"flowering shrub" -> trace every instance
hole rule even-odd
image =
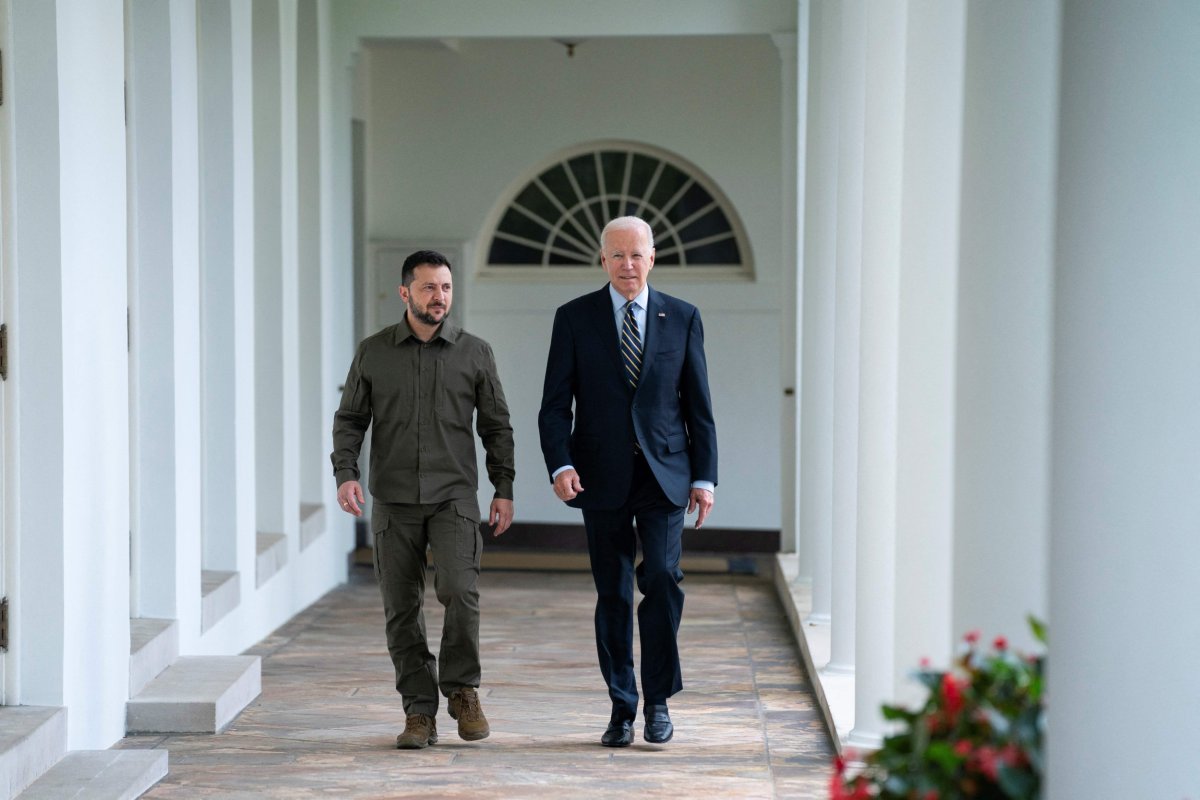
[[[965,635],[966,646],[949,671],[932,670],[924,660],[915,676],[930,692],[923,706],[915,710],[885,704],[882,708],[884,718],[899,723],[899,732],[884,739],[881,749],[866,756],[864,768],[853,773],[839,756],[830,788],[830,800],[956,800],[960,798],[1035,800],[1040,797],[1043,769],[1043,735],[1045,727],[1045,707],[1043,697],[1045,656],[1026,656],[1012,651],[1003,637],[995,639],[989,651],[980,650],[978,631]],[[1035,638],[1045,646],[1045,627],[1031,616],[1029,622]]]

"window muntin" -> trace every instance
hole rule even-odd
[[[696,168],[676,156],[644,145],[612,143],[585,145],[562,154],[537,169],[533,178],[521,184],[499,211],[488,238],[484,271],[494,276],[553,271],[559,274],[580,273],[599,262],[599,233],[606,221],[621,215],[637,215],[647,220],[655,233],[656,265],[684,275],[750,275],[751,269],[748,244],[734,210],[719,189]]]

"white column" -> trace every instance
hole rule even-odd
[[[242,597],[249,597],[255,585],[257,499],[256,486],[256,324],[256,228],[255,197],[256,173],[254,132],[255,118],[252,18],[251,0],[234,0],[231,4],[231,37],[232,85],[228,93],[232,106],[232,192],[233,264],[236,283],[233,294],[232,329],[237,345],[233,360],[233,418],[236,435],[233,470],[236,480],[236,555],[240,573]]]
[[[301,0],[298,11],[297,50],[298,67],[297,152],[299,205],[298,210],[299,344],[300,358],[300,499],[308,503],[324,502],[328,459],[324,434],[328,426],[323,407],[323,386],[324,354],[321,343],[327,319],[322,310],[321,264],[324,241],[321,228],[322,170],[323,166],[321,126],[323,117],[320,101],[320,43],[317,0]]]
[[[783,176],[781,206],[784,262],[782,288],[784,296],[781,360],[781,382],[787,388],[781,400],[780,436],[782,441],[780,475],[781,552],[798,554],[800,581],[811,577],[811,562],[807,545],[801,541],[799,495],[801,482],[798,431],[801,412],[798,392],[802,305],[799,297],[802,287],[799,277],[801,262],[796,232],[800,228],[797,175],[802,163],[797,156],[797,125],[797,34],[774,34],[772,38],[780,58],[781,170]]]
[[[298,82],[297,44],[298,14],[297,0],[279,0],[280,105],[280,146],[278,156],[280,171],[280,328],[279,332],[282,376],[279,414],[281,425],[281,494],[279,499],[282,527],[278,530],[288,537],[288,547],[293,554],[298,552],[300,515],[301,446],[300,431],[300,326],[299,307],[300,285],[299,241]]]
[[[923,0],[886,7],[870,5],[867,14],[867,98],[862,316],[858,613],[855,728],[850,737],[861,742],[878,741],[885,729],[878,707],[883,702],[919,700],[923,689],[906,677],[922,656],[947,661],[951,651],[950,621],[952,557],[955,350],[964,26],[963,8]]]
[[[255,343],[255,484],[257,488],[257,532],[279,534],[284,533],[284,426],[283,263],[282,124],[280,0],[254,0],[252,24],[253,50],[253,217],[255,234],[253,252]]]
[[[42,530],[43,535],[63,537],[63,702],[68,708],[68,745],[71,749],[105,747],[124,735],[129,666],[129,409],[128,374],[124,8],[123,0],[57,0],[57,75],[61,299],[63,468],[61,476],[41,475],[38,479],[56,486],[62,511],[62,531]],[[51,96],[33,102],[54,102]]]
[[[335,47],[336,36],[330,0],[319,0],[318,21],[320,36],[320,105],[322,109],[320,134],[321,216],[321,237],[322,365],[321,372],[323,476],[324,488],[322,500],[327,502],[335,496],[332,471],[327,455],[332,451],[332,419],[340,400],[340,387],[346,375],[356,342],[353,314],[355,291],[352,229],[351,130],[354,89],[351,53]],[[329,526],[348,551],[354,548],[355,534],[353,518],[334,509],[328,520]]]
[[[230,96],[234,89],[231,6],[229,2],[204,2],[198,4],[199,75],[201,179],[201,231],[203,451],[203,569],[233,571],[237,569],[236,545],[238,480],[235,415],[235,368],[238,352],[247,348],[234,337],[234,293],[246,293],[248,280],[236,278],[234,236],[234,105]]]
[[[10,47],[5,54],[7,90],[4,102],[10,108],[12,161],[5,165],[11,185],[11,201],[4,234],[6,269],[13,273],[9,326],[10,366],[6,400],[15,419],[9,446],[16,462],[5,463],[5,480],[15,490],[7,495],[6,521],[15,527],[16,552],[7,553],[11,611],[6,703],[56,706],[64,704],[65,608],[64,506],[61,481],[64,471],[63,279],[61,265],[59,128],[56,5],[32,0],[10,3]],[[45,480],[26,479],[33,475],[48,476]]]
[[[848,741],[859,746],[878,746],[886,727],[879,711],[880,702],[894,701],[896,557],[897,382],[898,360],[902,183],[907,1],[867,5],[865,14],[866,74],[863,183],[858,472],[855,724]]]
[[[825,670],[846,675],[854,671],[857,631],[858,462],[861,290],[866,70],[866,0],[848,0],[838,5],[839,15],[830,14],[825,30],[830,41],[837,41],[836,85],[838,129],[836,219],[836,246],[832,444],[832,536],[831,569],[834,582],[831,595],[830,661]]]
[[[200,182],[197,9],[195,0],[171,0],[172,108],[173,267],[174,363],[175,389],[174,395],[175,507],[175,616],[183,621],[200,619],[201,577],[197,565],[202,563],[202,483],[203,469],[201,376],[202,366],[200,252]],[[194,634],[181,635],[181,645]]]
[[[1046,618],[1047,580],[1052,319],[1054,190],[1060,5],[1052,3],[979,3],[967,5],[962,208],[957,369],[953,636],[978,628],[990,637],[1002,633],[1020,650],[1035,648],[1024,618],[1029,613]]]
[[[1200,431],[1200,103],[1200,6],[1193,3],[1075,2],[1064,2],[1061,68],[1051,496],[1049,693],[1053,723],[1048,735],[1047,797],[1188,797],[1200,788],[1200,696],[1195,675],[1200,652]]]
[[[191,568],[199,557],[198,258],[198,168],[195,19],[195,0],[177,0],[169,5],[149,0],[137,0],[129,5],[129,77],[127,85],[131,189],[130,207],[131,381],[133,466],[131,473],[133,583],[132,614],[136,616],[175,618],[179,597],[198,593],[199,574]]]
[[[811,6],[807,92],[809,108],[805,179],[803,284],[801,291],[803,306],[800,463],[801,488],[800,526],[802,538],[812,553],[812,604],[808,624],[830,623],[832,586],[832,540],[833,464],[834,286],[836,274],[838,109],[835,79],[839,49],[837,37],[827,38],[839,30],[840,18],[837,5],[819,0]]]
[[[912,0],[909,7],[905,87],[901,265],[898,317],[899,326],[897,414],[896,525],[896,662],[894,666],[900,700],[924,698],[924,689],[907,677],[923,656],[947,664],[952,653],[951,612],[952,607],[956,358],[965,21],[965,5],[929,0]]]

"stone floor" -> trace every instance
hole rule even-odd
[[[330,593],[247,652],[262,656],[262,693],[222,735],[129,736],[119,748],[168,748],[170,773],[145,798],[351,797],[510,798],[670,797],[675,798],[825,798],[833,750],[771,583],[751,577],[690,575],[684,583],[687,597],[680,639],[686,689],[670,701],[676,732],[672,742],[658,746],[642,742],[640,719],[634,746],[616,751],[598,745],[610,708],[596,662],[591,620],[594,598],[590,577],[583,573],[485,572],[481,580],[483,679],[480,695],[493,732],[487,740],[461,741],[443,705],[438,715],[440,743],[421,751],[398,751],[392,745],[404,721],[384,641],[381,601],[369,569],[355,568],[350,583]],[[430,592],[426,611],[431,642],[440,636],[441,608]]]

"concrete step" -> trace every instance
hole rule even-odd
[[[152,679],[156,677],[175,660],[179,652],[179,637],[177,620],[146,618],[130,618],[131,641],[129,697],[136,697]]]
[[[225,729],[247,705],[261,693],[261,662],[258,656],[185,656],[180,658],[146,686],[145,690],[127,702],[127,733],[216,733]]]
[[[0,706],[0,800],[10,800],[52,767],[66,753],[67,737],[67,713],[65,708],[32,706]]]
[[[221,619],[237,607],[240,602],[240,584],[238,572],[224,571],[202,570],[202,583],[201,632],[207,631]]]
[[[283,534],[258,532],[256,543],[256,588],[261,586],[287,564],[287,537]]]
[[[100,751],[73,751],[67,754],[55,765],[18,796],[17,800],[132,800],[139,797],[167,774],[168,754],[166,750],[104,750]]]

